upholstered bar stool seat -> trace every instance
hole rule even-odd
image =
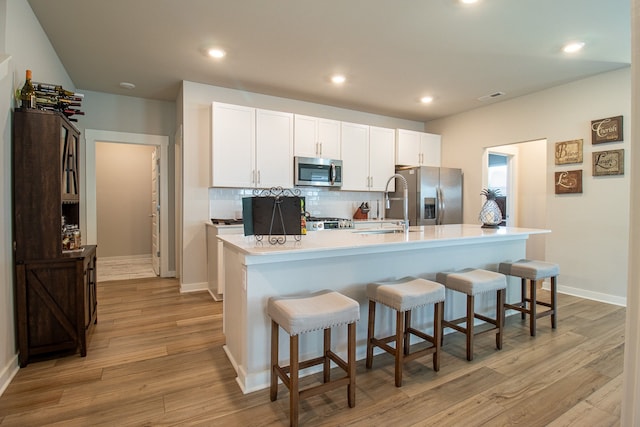
[[[442,328],[441,324],[445,294],[444,286],[436,282],[414,277],[407,277],[394,281],[384,281],[367,284],[367,295],[369,299],[369,311],[366,366],[369,370],[372,366],[374,347],[378,347],[395,357],[395,385],[399,388],[402,384],[403,363],[425,355],[432,354],[434,371],[439,371],[441,338]],[[375,338],[375,316],[377,303],[382,304],[396,311],[396,334],[382,338]],[[429,335],[410,326],[412,310],[434,304],[433,335]],[[417,336],[423,340],[432,343],[429,347],[410,353],[410,346],[411,335]],[[395,340],[395,348],[387,344]]]
[[[466,352],[467,360],[471,361],[473,357],[474,336],[496,330],[496,349],[502,349],[504,317],[504,302],[506,287],[506,278],[503,274],[480,269],[473,269],[469,268],[455,272],[441,272],[436,275],[436,281],[443,284],[447,288],[467,295],[466,317],[450,320],[442,320],[443,327],[449,327],[466,335]],[[491,318],[475,312],[475,295],[488,292],[496,292],[497,297],[495,318]],[[475,318],[495,326],[494,327],[477,332],[474,327]],[[464,327],[459,325],[465,323]]]
[[[512,304],[506,303],[504,307],[520,311],[523,320],[529,313],[530,329],[530,336],[536,336],[536,320],[541,317],[547,316],[551,316],[551,327],[555,330],[557,319],[557,277],[559,274],[559,265],[552,263],[526,259],[522,259],[515,262],[504,262],[499,264],[499,271],[504,274],[521,278],[521,298],[520,302]],[[537,281],[550,278],[550,302],[539,301],[537,298]],[[540,312],[536,311],[539,304],[550,309]],[[527,280],[529,283],[529,297],[527,297],[527,292],[526,288]]]
[[[341,386],[347,386],[348,407],[355,407],[355,371],[356,323],[361,315],[358,302],[335,291],[325,290],[308,295],[292,297],[270,297],[267,304],[267,313],[271,319],[271,372],[270,395],[271,401],[277,400],[278,377],[289,390],[290,396],[290,425],[298,426],[299,400],[328,391]],[[299,335],[316,330],[324,330],[323,356],[301,362],[299,360]],[[331,328],[342,325],[348,325],[347,362],[331,350]],[[314,366],[323,364],[323,383],[299,391],[299,370]],[[288,366],[280,366],[278,351],[280,326],[290,335],[290,361]],[[330,371],[332,361],[347,373],[344,377],[331,380]]]

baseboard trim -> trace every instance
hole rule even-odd
[[[183,293],[195,292],[204,291],[208,291],[208,282],[201,282],[197,283],[189,283],[191,284],[180,283],[180,292]]]
[[[595,301],[626,307],[627,305],[627,297],[620,297],[608,294],[571,287],[559,285],[558,288],[558,292],[561,293]],[[546,280],[543,284],[542,288],[546,290],[550,290],[550,283]]]
[[[139,255],[131,255],[123,256],[99,257],[100,262],[101,261],[119,261],[133,259],[147,259],[151,260],[151,254],[143,254]]]
[[[0,397],[2,395],[9,385],[12,380],[15,376],[19,370],[18,355],[16,354],[3,369],[0,375]]]

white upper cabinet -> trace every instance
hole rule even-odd
[[[214,102],[212,108],[212,133],[211,156],[211,179],[210,186],[215,187],[253,187],[255,167],[256,115],[254,108]]]
[[[369,133],[369,156],[370,162],[369,169],[370,181],[369,190],[374,191],[384,191],[387,180],[395,173],[394,151],[395,149],[395,131],[391,129],[371,126]],[[389,188],[390,192],[394,190],[394,183],[392,182]]]
[[[341,126],[339,121],[331,120],[295,114],[294,117],[294,152],[295,156],[311,157],[319,157],[333,159],[340,159],[340,130]]]
[[[255,187],[266,188],[280,186],[288,189],[293,187],[293,143],[294,123],[293,114],[291,113],[257,109],[256,114],[256,178]]]
[[[397,129],[396,140],[396,164],[404,166],[440,166],[441,142],[441,136],[433,134],[402,129]]]
[[[214,102],[212,109],[211,179],[210,186],[215,187],[258,188],[268,188],[274,186],[293,187],[293,114]]]
[[[361,191],[383,191],[387,179],[394,174],[395,167],[394,162],[394,130],[358,124],[342,122],[342,141],[343,181],[342,190]]]

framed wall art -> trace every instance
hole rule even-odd
[[[578,139],[574,140],[559,142],[555,142],[555,164],[558,165],[576,163],[583,163],[583,139]]]
[[[613,150],[593,152],[592,155],[592,175],[595,176],[620,175],[624,175],[624,149],[619,149],[617,150]]]
[[[572,171],[565,171],[555,172],[555,194],[559,194],[582,193],[582,170],[574,170]]]
[[[592,140],[592,144],[623,141],[623,116],[618,116],[602,119],[591,121]]]

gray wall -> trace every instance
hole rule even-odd
[[[82,107],[86,114],[81,120],[85,129],[156,135],[169,136],[168,159],[168,197],[169,253],[169,270],[174,271],[176,267],[175,260],[175,186],[174,178],[175,174],[174,162],[176,108],[174,102],[150,100],[132,97],[115,95],[97,92],[78,90],[86,95]]]

